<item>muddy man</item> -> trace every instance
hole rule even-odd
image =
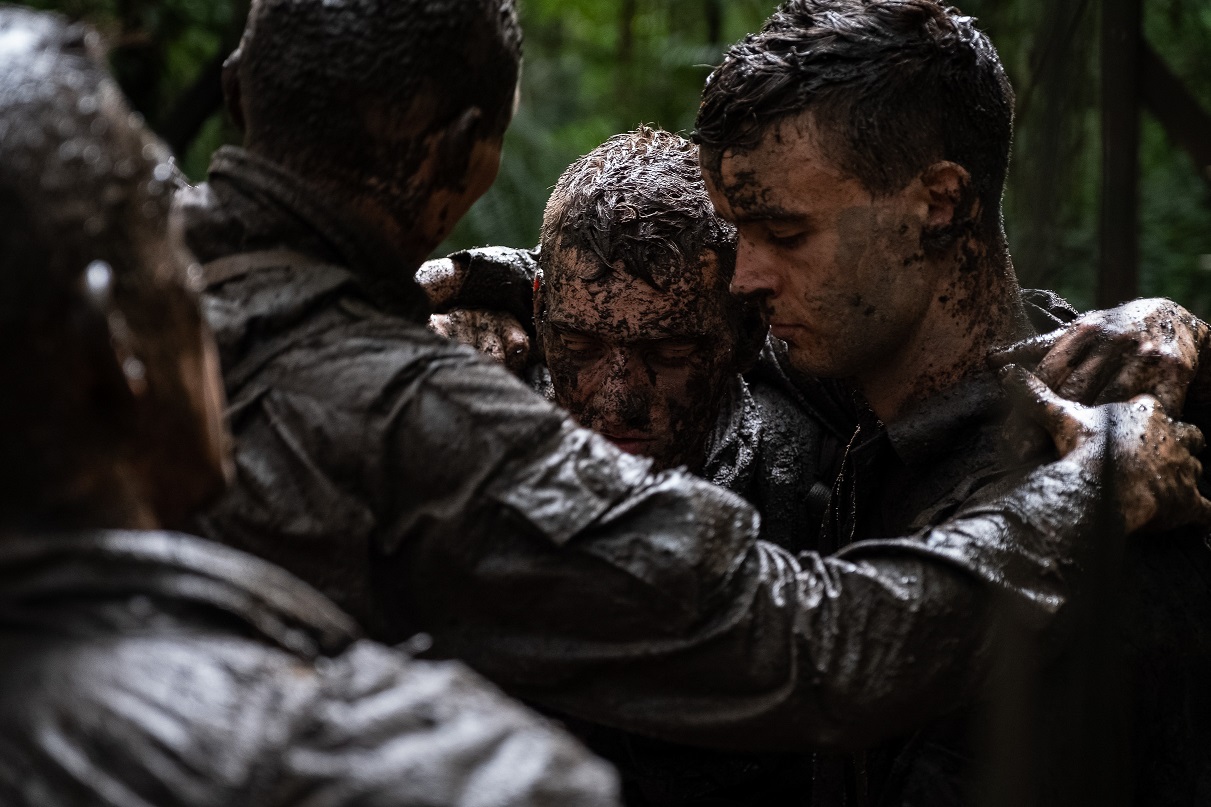
[[[1061,349],[1039,369],[1065,394],[1090,398],[1156,391],[1174,416],[1182,415],[1188,380],[1195,379],[1190,417],[1206,407],[1207,327],[1169,303],[1138,303],[1104,319],[1101,327],[1126,338],[1106,339],[1085,320],[1066,336],[1037,339],[1014,273],[1000,211],[1013,130],[1013,93],[995,49],[971,18],[931,0],[789,0],[758,33],[734,47],[708,81],[696,125],[705,177],[718,211],[740,231],[733,291],[762,298],[774,334],[788,344],[789,364],[802,375],[849,380],[870,407],[849,444],[824,525],[825,548],[913,543],[953,513],[972,506],[1033,467],[1004,449],[1000,438],[1010,406],[986,363],[989,353],[1029,338],[1017,355],[1054,344]],[[955,712],[898,741],[836,763],[833,790],[876,804],[967,804],[993,793],[1005,804],[1192,804],[1204,799],[1211,772],[1211,704],[1203,684],[1211,674],[1211,623],[1206,613],[1211,557],[1201,530],[1102,543],[1085,568],[1098,570],[1079,596],[1062,609],[1035,604],[996,615],[973,602],[937,640],[947,646],[970,625],[992,617],[1017,649],[1003,652],[1006,669],[1018,668],[972,710]],[[1048,555],[1048,537],[1088,514],[1062,513],[1041,533],[1023,532],[985,539]],[[1024,640],[1038,622],[1062,616],[1073,630],[1059,647]],[[1184,463],[1160,484],[1189,485],[1202,474],[1197,463]],[[1145,358],[1134,367],[1115,367],[1124,346]],[[1136,490],[1119,486],[1114,501],[1130,511]],[[1100,340],[1101,358],[1081,366],[1080,359]],[[1173,379],[1159,383],[1156,367],[1178,368]],[[1152,528],[1178,526],[1163,516]],[[1024,513],[1040,512],[1027,498]]]

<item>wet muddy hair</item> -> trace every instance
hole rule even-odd
[[[8,381],[0,401],[0,421],[6,424],[0,443],[0,521],[12,523],[12,512],[54,511],[65,480],[92,458],[106,457],[134,428],[129,389],[114,345],[119,339],[137,350],[139,360],[149,369],[174,360],[161,336],[178,328],[200,328],[196,304],[187,290],[184,268],[148,265],[147,246],[164,244],[172,185],[170,153],[149,135],[102,66],[97,33],[52,14],[0,6],[0,93],[0,376]],[[100,285],[106,274],[88,271],[104,263],[111,283]],[[80,379],[101,377],[102,383],[85,385]]]
[[[735,270],[736,230],[716,214],[700,172],[697,145],[678,135],[644,126],[615,136],[571,165],[560,177],[548,201],[542,225],[540,263],[545,265],[559,249],[573,248],[599,259],[603,276],[621,261],[625,273],[663,290],[670,272],[701,265],[708,250],[718,255],[720,282],[726,286]]]
[[[1013,128],[1013,92],[994,46],[971,18],[933,0],[786,0],[758,33],[733,46],[706,83],[694,136],[716,171],[724,151],[754,148],[768,129],[787,117],[811,111],[831,158],[875,194],[895,193],[934,162],[947,159],[965,167],[972,176],[971,197],[980,199],[983,235],[1001,233],[1001,197],[1007,173]]]
[[[403,188],[425,159],[426,136],[466,115],[473,108],[479,109],[476,134],[480,139],[502,135],[511,118],[521,56],[522,36],[514,0],[254,0],[241,45],[229,62],[229,70],[238,75],[240,111],[249,147],[307,174],[326,171],[350,176],[356,184],[371,178]]]
[[[717,259],[716,291],[728,297],[727,317],[738,338],[737,359],[741,367],[755,358],[765,340],[767,327],[757,301],[731,296],[728,290],[736,265],[737,233],[734,226],[717,215],[700,170],[698,147],[686,138],[661,130],[643,126],[613,137],[571,165],[560,178],[547,202],[541,232],[540,268],[546,273],[552,272],[552,260],[562,250],[573,249],[598,259],[601,278],[619,270],[663,292],[679,277],[702,269],[712,252]]]

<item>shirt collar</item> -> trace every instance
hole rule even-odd
[[[957,446],[992,429],[999,429],[1004,413],[1004,392],[992,372],[979,372],[916,403],[893,422],[885,424],[888,439],[897,456],[909,467],[925,465],[943,455],[954,451]]]
[[[282,166],[237,147],[224,146],[215,153],[209,171],[210,184],[220,188],[228,195],[235,193],[257,208],[257,216],[241,216],[238,225],[239,237],[219,245],[218,254],[206,254],[194,247],[203,261],[243,251],[281,245],[337,261],[352,272],[375,300],[413,318],[427,318],[429,311],[427,298],[412,278],[413,270],[394,247],[372,229],[362,224],[330,200],[320,201],[322,195],[305,180]]]

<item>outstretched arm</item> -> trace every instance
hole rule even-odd
[[[578,716],[674,739],[726,746],[793,749],[819,745],[860,746],[904,732],[963,702],[981,686],[995,637],[993,611],[1009,607],[1041,643],[1079,590],[1088,555],[1112,537],[1105,526],[1107,445],[1128,455],[1163,438],[1176,441],[1169,421],[1151,404],[1142,420],[1121,407],[1104,410],[1107,425],[1073,441],[1068,456],[1027,475],[994,500],[974,502],[941,527],[902,539],[853,545],[836,557],[790,553],[756,540],[757,516],[731,494],[679,472],[653,474],[647,461],[621,454],[605,441],[574,426],[495,367],[473,361],[441,364],[402,411],[401,450],[429,459],[402,488],[426,503],[400,526],[409,606],[446,652],[458,655],[510,689]],[[1115,462],[1112,470],[1125,485],[1138,464]]]

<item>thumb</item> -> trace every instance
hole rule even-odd
[[[1017,411],[1031,421],[1044,428],[1050,434],[1062,455],[1075,448],[1075,440],[1084,425],[1080,416],[1083,407],[1060,397],[1033,374],[1016,364],[1010,364],[1001,370],[1001,381]]]

